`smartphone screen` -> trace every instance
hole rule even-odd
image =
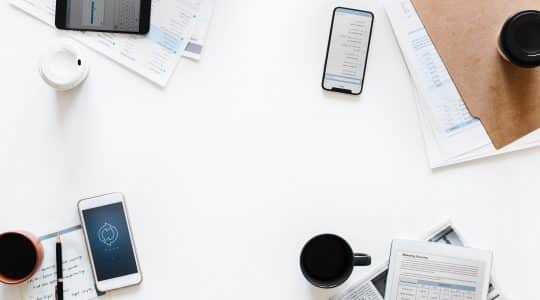
[[[139,33],[141,26],[141,18],[145,20],[145,16],[141,16],[141,11],[146,15],[141,8],[148,0],[57,0],[56,24],[58,28],[67,29],[102,31]]]
[[[322,85],[324,90],[334,91],[357,95],[362,92],[366,66],[372,30],[374,16],[371,12],[346,8],[338,7],[334,11],[325,64]]]
[[[96,273],[97,281],[102,281],[132,274],[138,273],[138,269],[128,224],[123,203],[119,202],[97,207],[90,208],[82,210],[82,217],[85,227],[89,246]]]

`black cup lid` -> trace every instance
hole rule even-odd
[[[501,49],[510,61],[518,66],[530,68],[540,66],[540,11],[534,10],[526,10],[518,13],[507,20],[502,29],[500,39],[500,43]]]

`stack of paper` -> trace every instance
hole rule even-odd
[[[415,10],[410,0],[385,0],[384,5],[411,76],[417,94],[416,102],[430,168],[436,168],[513,151],[540,146],[540,129],[500,150],[496,150],[480,121],[471,116],[447,70]]]
[[[173,73],[182,56],[199,60],[211,18],[215,0],[152,0],[150,32],[145,36],[122,34],[69,31],[70,35],[82,43],[119,63],[144,77],[161,86],[165,86]],[[54,20],[56,0],[11,0],[12,4],[49,25],[54,27]]]
[[[386,292],[387,281],[389,273],[389,263],[386,262],[375,269],[367,275],[364,279],[331,298],[330,300],[383,300]],[[423,240],[435,243],[464,247],[468,247],[467,246],[462,236],[449,221],[435,228],[425,237],[421,240]],[[503,300],[507,298],[498,289],[498,284],[491,277],[488,289],[488,293],[487,300]],[[437,289],[433,289],[435,295],[427,295],[418,293],[416,298],[414,293],[405,299],[474,299],[472,298],[467,298],[463,295],[459,293],[455,294],[456,298],[444,297],[444,295],[437,295]],[[432,277],[433,279],[437,278],[441,279],[441,277]]]

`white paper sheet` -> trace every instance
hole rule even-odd
[[[152,0],[152,6],[150,31],[146,36],[108,33],[84,32],[72,31],[68,32],[71,36],[91,48],[114,60],[122,65],[161,86],[165,86],[172,75],[193,33],[195,23],[199,13],[200,0]],[[10,0],[13,5],[48,24],[54,27],[55,0]]]
[[[188,44],[186,47],[184,54],[183,52],[184,57],[188,57],[196,60],[200,60],[202,51],[204,46],[210,25],[212,17],[215,4],[215,0],[203,0],[200,7],[199,16],[196,22],[195,28]]]

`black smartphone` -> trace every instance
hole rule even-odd
[[[57,28],[62,29],[88,31],[111,32],[140,34],[144,34],[148,33],[150,26],[150,22],[151,0],[56,0],[55,24]]]
[[[341,7],[334,8],[327,50],[322,81],[322,88],[325,90],[339,92],[349,94],[358,95],[362,92],[372,32],[374,17],[372,12]]]

